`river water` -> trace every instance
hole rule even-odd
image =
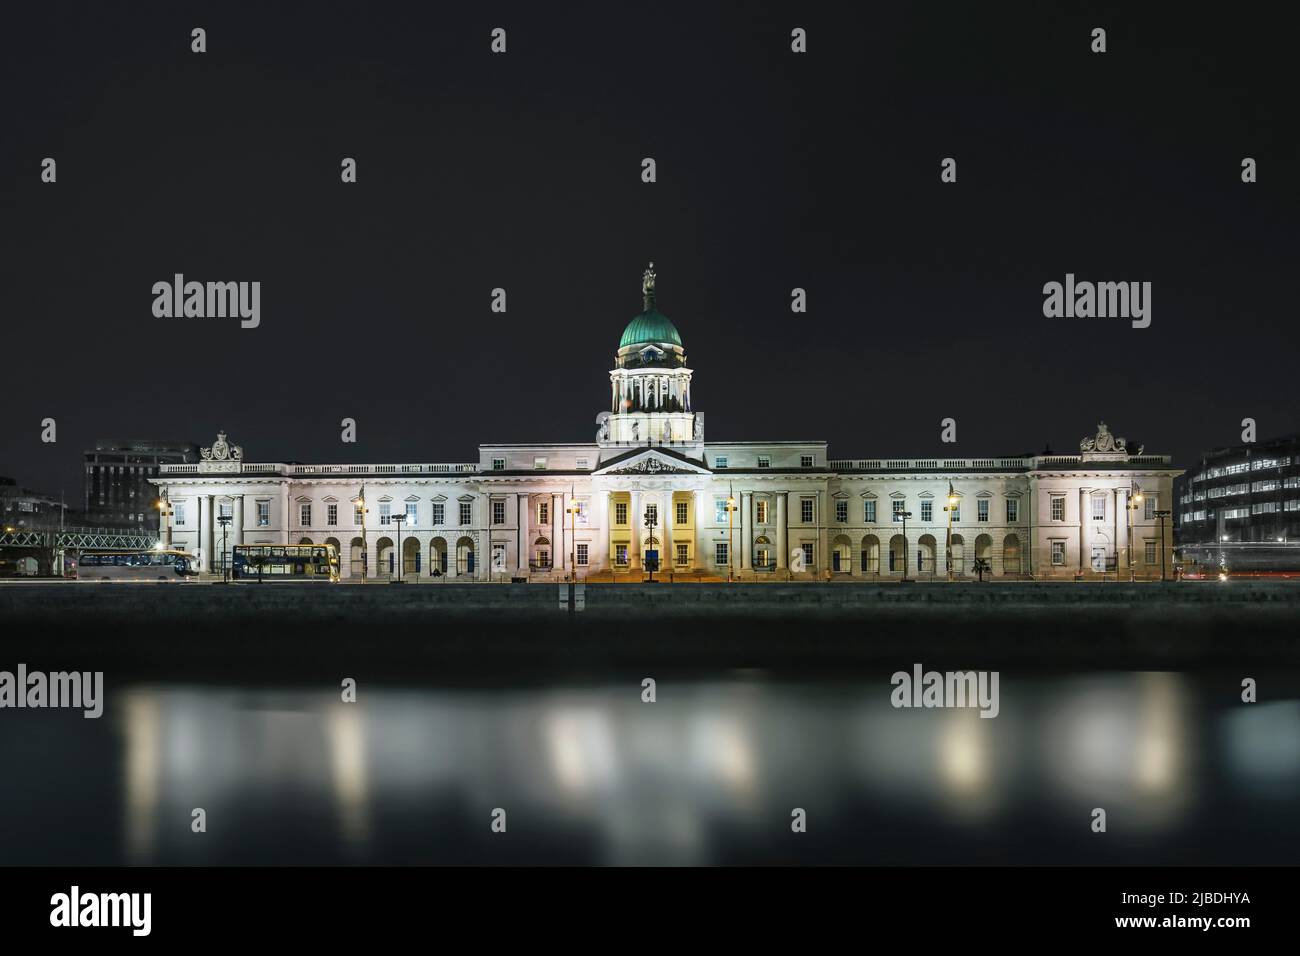
[[[359,686],[356,703],[343,703],[338,688],[131,683],[113,688],[103,718],[87,721],[76,711],[7,711],[0,715],[0,864],[191,864],[448,863],[713,864],[790,862],[875,864],[1072,863],[1300,864],[1300,693],[1295,674],[1103,672],[1078,676],[1000,673],[998,716],[982,719],[976,709],[903,709],[892,706],[890,677],[782,680],[745,670],[713,680],[662,679],[653,703],[643,702],[640,677],[568,686]],[[1241,703],[1241,677],[1260,680],[1260,703]],[[194,809],[204,810],[207,832],[193,832]],[[1094,832],[1095,809],[1105,810],[1106,832]],[[791,829],[801,809],[806,832]]]

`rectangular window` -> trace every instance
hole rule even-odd
[[[1006,499],[1006,522],[1010,524],[1018,523],[1018,499]]]
[[[183,503],[177,503],[174,507],[174,524],[177,526],[185,526],[186,522],[186,505]]]
[[[327,526],[336,526],[338,522],[338,508],[337,504],[327,504]]]
[[[814,503],[812,499],[806,498],[801,500],[801,521],[804,523],[812,523],[814,519]]]
[[[872,500],[864,501],[864,522],[871,524],[876,522],[876,501]]]
[[[492,458],[492,470],[504,470],[506,465],[506,459],[502,458]]]
[[[626,526],[628,523],[628,515],[629,505],[625,502],[616,502],[615,507],[615,519],[614,523],[619,526]]]
[[[405,525],[408,527],[415,527],[418,520],[418,502],[409,502],[405,504]]]
[[[391,522],[391,505],[387,503],[380,503],[380,526],[388,526]]]
[[[1154,513],[1157,507],[1157,502],[1155,496],[1146,496],[1144,499],[1144,520],[1151,521],[1155,517]]]
[[[894,500],[892,503],[892,517],[894,521],[899,521],[905,509],[905,500]]]
[[[650,527],[658,527],[658,519],[657,504],[650,503],[646,507],[645,517]]]
[[[432,523],[436,526],[440,526],[444,524],[445,520],[445,505],[440,502],[435,502],[432,507]]]
[[[950,506],[951,516],[952,523],[960,523],[961,519],[960,502]]]
[[[724,469],[728,467],[728,460],[727,456],[717,456],[715,459],[715,467],[717,468]]]
[[[459,502],[459,513],[460,525],[467,526],[472,523],[472,502]]]
[[[1051,541],[1051,562],[1053,566],[1064,566],[1065,562],[1065,549],[1066,541]]]
[[[933,516],[932,501],[928,500],[923,500],[921,503],[921,522],[931,522]]]
[[[988,499],[979,499],[977,502],[977,522],[989,522],[989,503]]]
[[[615,544],[615,564],[619,566],[627,566],[628,562],[628,544]]]
[[[715,499],[715,524],[720,525],[726,525],[728,520],[727,499],[720,499]]]
[[[505,501],[501,500],[492,500],[492,523],[496,525],[500,525],[505,523],[506,513]]]
[[[717,542],[715,545],[715,564],[721,566],[726,566],[728,563],[728,544],[725,542]]]
[[[680,567],[686,566],[689,562],[689,552],[688,545],[684,544],[678,544],[675,546],[676,552],[676,565]]]
[[[684,525],[688,523],[689,515],[688,502],[677,502],[675,505],[675,520],[677,525]]]
[[[1106,514],[1106,499],[1101,496],[1095,496],[1090,500],[1092,501],[1091,508],[1093,521],[1104,521]]]
[[[220,502],[218,508],[218,515],[222,517],[233,518],[233,502]]]
[[[848,502],[845,500],[837,500],[835,503],[835,509],[836,521],[843,523],[848,521]]]
[[[1065,500],[1064,496],[1052,496],[1050,510],[1052,521],[1065,521]]]
[[[1154,564],[1157,560],[1157,551],[1156,553],[1157,543],[1153,540],[1146,540],[1144,547],[1144,559],[1146,564]]]
[[[363,522],[363,510],[362,506],[358,504],[354,504],[354,524],[360,526]]]
[[[801,458],[801,468],[810,468],[814,467],[814,457],[811,455],[803,455]]]
[[[534,470],[546,470],[547,466],[547,458],[538,456],[534,460]]]
[[[756,523],[765,525],[768,521],[768,501],[761,499],[755,502],[756,512]]]
[[[801,545],[804,557],[805,568],[811,571],[814,567],[814,545],[811,543],[804,543]]]
[[[580,567],[588,566],[589,560],[589,545],[586,543],[578,543],[576,546],[576,564]]]
[[[770,456],[760,455],[757,459],[757,468],[770,468]]]
[[[546,525],[550,523],[550,518],[549,514],[550,502],[547,500],[543,500],[538,503],[537,514],[537,520],[539,525]]]

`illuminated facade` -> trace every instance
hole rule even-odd
[[[566,580],[641,580],[656,558],[661,576],[675,580],[822,580],[974,577],[981,566],[994,577],[1159,577],[1162,509],[1170,506],[1174,476],[1168,457],[1131,451],[1102,424],[1075,454],[1007,458],[829,459],[825,441],[706,442],[703,416],[692,403],[692,374],[678,329],[656,308],[654,265],[643,276],[643,309],[623,332],[610,376],[609,406],[596,417],[597,435],[591,444],[482,444],[475,462],[444,464],[252,464],[222,434],[196,464],[165,465],[155,482],[167,500],[167,541],[198,554],[204,569],[215,568],[233,543],[331,543],[340,551],[344,577],[390,578],[400,573],[409,580]],[[1172,550],[1172,532],[1164,527],[1163,549]]]

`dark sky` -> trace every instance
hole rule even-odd
[[[1189,464],[1201,449],[1237,441],[1242,417],[1256,417],[1262,437],[1300,428],[1296,367],[1297,149],[1293,36],[1265,5],[1186,6],[1053,4],[249,4],[19,4],[5,12],[0,158],[0,313],[5,323],[0,471],[34,487],[80,493],[80,452],[101,436],[180,438],[207,444],[220,426],[257,461],[474,461],[478,442],[592,440],[621,328],[640,308],[640,274],[649,258],[658,264],[660,306],[682,330],[709,439],[829,439],[833,457],[1068,451],[1103,418],[1119,433]],[[178,271],[195,280],[261,280],[262,327],[243,331],[233,319],[154,319],[151,286]],[[1153,325],[1138,331],[1121,319],[1044,319],[1041,286],[1070,272],[1082,279],[1153,282]],[[939,421],[957,418],[959,444],[939,446]],[[508,29],[508,54],[489,54],[492,27]],[[1107,27],[1109,53],[1089,53],[1092,27]],[[789,52],[791,27],[808,29],[809,53]],[[189,53],[191,27],[208,29],[208,53]],[[958,159],[958,184],[939,183],[942,157]],[[1241,157],[1259,161],[1259,183],[1240,183]],[[358,159],[359,183],[339,182],[342,157]],[[808,289],[808,314],[789,312],[792,287]],[[42,157],[57,158],[58,184],[39,182]],[[358,420],[358,444],[339,442],[342,417]],[[508,313],[490,313],[490,289],[507,288]],[[58,444],[40,443],[42,418],[58,420]],[[644,156],[658,160],[658,183],[639,181]]]

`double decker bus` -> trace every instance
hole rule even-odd
[[[311,580],[338,582],[340,575],[339,555],[336,548],[330,544],[313,545],[251,544],[234,545],[232,559],[232,573],[235,578],[256,580],[260,577],[275,580]]]
[[[157,581],[174,582],[190,580],[199,574],[193,557],[183,550],[137,550],[96,552],[83,551],[74,561],[65,561],[65,576],[82,581]]]

